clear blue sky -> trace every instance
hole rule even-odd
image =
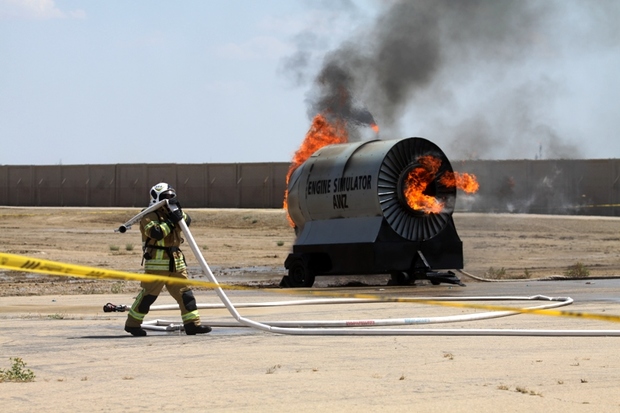
[[[288,162],[301,142],[310,124],[308,100],[314,79],[327,53],[349,40],[358,45],[373,40],[365,37],[382,11],[394,2],[365,1],[211,0],[164,1],[160,0],[0,0],[0,164],[57,164]],[[509,72],[471,69],[463,73],[445,68],[429,87],[421,89],[386,121],[381,107],[360,95],[356,98],[374,114],[385,138],[424,136],[441,146],[450,158],[532,158],[540,152],[544,157],[559,140],[569,148],[568,156],[591,158],[620,158],[620,38],[612,25],[598,37],[580,36],[594,26],[607,27],[604,16],[594,14],[582,19],[583,7],[553,15],[554,33],[531,30],[526,38],[535,46],[536,59],[520,59]],[[295,74],[304,76],[297,83],[285,64],[302,48],[312,60]],[[503,114],[480,121],[478,114],[499,110]],[[584,31],[565,33],[562,28],[578,26]],[[524,123],[528,123],[523,142],[518,138]],[[470,65],[484,65],[485,61],[464,60]],[[528,106],[526,116],[514,106]],[[543,129],[546,137],[541,140],[534,135]],[[486,136],[471,138],[472,129]],[[468,137],[455,133],[468,129]]]

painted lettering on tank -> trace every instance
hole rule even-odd
[[[336,209],[348,209],[349,207],[347,203],[347,194],[334,194],[333,197],[333,208]]]
[[[371,175],[361,175],[357,176],[344,176],[333,180],[333,193],[354,191],[361,190],[368,190],[372,189],[372,179]]]
[[[327,194],[331,193],[331,185],[332,179],[324,179],[322,180],[317,180],[308,182],[306,191],[307,195],[316,195]]]
[[[362,190],[372,190],[372,179],[371,175],[359,175],[357,176],[342,176],[333,180],[333,209],[349,209],[347,194],[345,193]]]

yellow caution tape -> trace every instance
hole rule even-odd
[[[130,280],[152,282],[157,281],[213,288],[248,290],[257,289],[257,287],[237,286],[215,283],[205,281],[147,274],[143,274],[103,269],[70,264],[47,260],[4,253],[0,253],[0,267],[14,271],[29,272],[60,276],[105,279]],[[297,290],[292,289],[280,290],[273,289],[274,293],[297,294],[346,298],[354,298],[390,302],[426,304],[439,306],[497,311],[509,311],[518,313],[600,320],[611,322],[620,322],[620,316],[612,315],[581,312],[572,312],[549,309],[538,309],[516,308],[508,306],[479,304],[416,298],[392,297],[380,296],[375,294],[314,291],[305,289]]]
[[[172,283],[213,288],[219,286],[211,282],[198,280],[148,274],[143,274],[103,269],[70,264],[47,260],[4,253],[0,253],[0,268],[16,271],[29,272],[61,276],[87,278],[128,280],[143,281],[147,282],[162,281],[166,283]],[[235,286],[226,286],[232,289]]]

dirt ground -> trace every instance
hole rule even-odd
[[[580,264],[592,276],[620,275],[620,219],[612,217],[564,216],[456,213],[454,219],[458,234],[463,242],[466,273],[483,278],[540,278],[565,275],[569,269]],[[15,254],[75,264],[136,272],[140,271],[141,254],[139,229],[135,227],[123,234],[113,231],[137,213],[138,209],[63,208],[20,208],[0,207],[0,230],[2,237],[0,251]],[[295,237],[283,210],[188,209],[193,220],[190,229],[205,258],[216,275],[234,283],[236,275],[255,275],[258,283],[264,286],[276,286],[286,271],[283,264],[292,247]],[[107,281],[64,279],[54,277],[4,272],[0,269],[0,296],[52,294],[85,294],[132,291],[137,284]],[[317,285],[351,282],[351,277],[339,279],[317,277]],[[200,274],[200,268],[191,253],[186,253],[191,273]],[[387,283],[387,279],[358,277],[361,284]]]
[[[204,321],[215,326],[211,334],[193,337],[173,332],[154,332],[143,338],[134,338],[121,331],[126,313],[103,313],[104,303],[130,304],[138,291],[138,282],[87,280],[0,271],[0,370],[10,368],[10,358],[21,357],[37,376],[32,383],[0,382],[0,403],[3,411],[181,411],[288,412],[345,411],[506,412],[536,411],[616,412],[620,410],[617,381],[620,362],[617,337],[570,337],[384,336],[285,335],[239,327],[224,309],[200,309]],[[520,295],[537,294],[540,289],[534,279],[563,276],[576,263],[590,275],[570,282],[587,290],[602,279],[620,275],[620,218],[455,213],[453,218],[464,246],[465,272],[480,278],[520,279],[501,283],[484,283],[459,273],[467,287],[418,283],[410,287],[388,287],[386,277],[361,277],[352,285],[351,278],[317,277],[316,288],[288,290],[276,288],[284,272],[283,263],[295,239],[282,210],[227,210],[187,209],[193,220],[190,228],[213,272],[222,281],[260,287],[228,292],[234,303],[310,299],[308,291],[335,293],[365,292],[411,296],[495,295],[504,284]],[[140,272],[140,236],[136,227],[121,235],[113,230],[140,210],[134,209],[56,208],[0,208],[1,252],[96,267]],[[442,316],[482,311],[385,302],[373,304],[248,308],[241,314],[256,320],[363,319]],[[454,328],[555,329],[617,329],[617,324],[593,320],[523,315],[461,324]],[[615,283],[606,292],[605,299],[572,304],[573,311],[620,315]],[[197,289],[198,303],[221,303],[213,291]],[[547,291],[564,294],[566,280],[543,283]],[[178,311],[164,311],[148,317],[179,320]],[[187,252],[188,263],[197,277],[197,261]],[[174,303],[165,291],[155,304]]]

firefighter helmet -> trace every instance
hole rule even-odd
[[[148,205],[153,205],[162,200],[167,199],[176,199],[176,192],[168,183],[161,182],[152,187],[150,191],[150,204]]]

